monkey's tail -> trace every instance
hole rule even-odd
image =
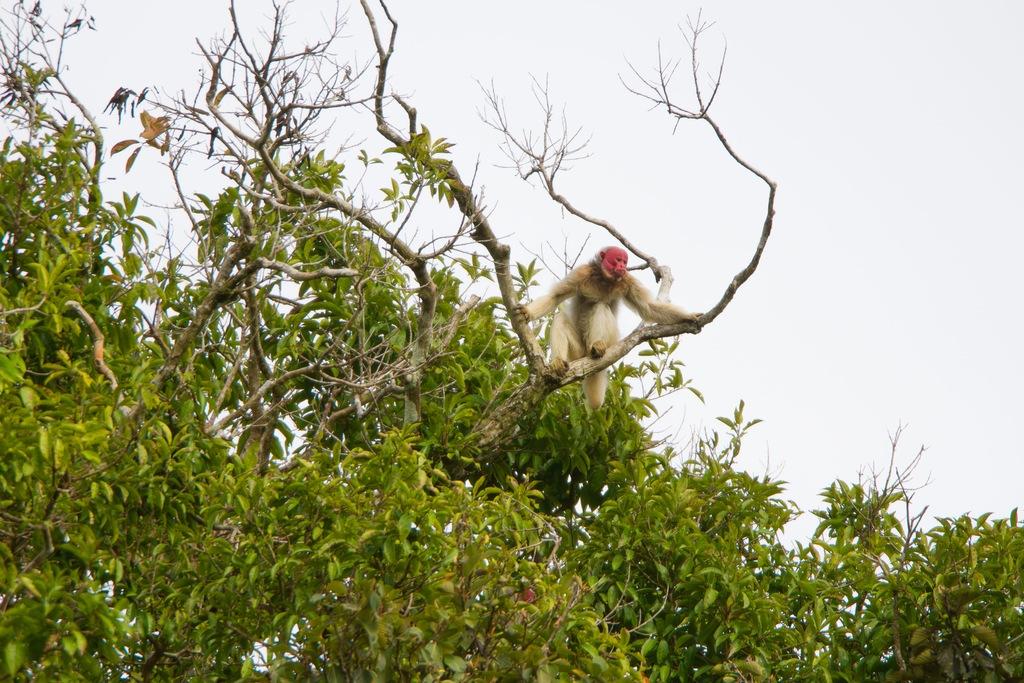
[[[582,381],[582,388],[588,404],[591,409],[596,410],[600,408],[603,404],[608,383],[608,371],[605,369],[588,376]]]

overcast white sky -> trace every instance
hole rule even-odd
[[[1024,249],[1024,5],[1013,2],[708,2],[703,16],[716,22],[702,53],[710,69],[728,40],[724,83],[712,112],[740,154],[780,183],[775,230],[760,267],[723,316],[697,337],[684,337],[680,353],[708,405],[680,394],[660,427],[701,428],[745,398],[748,416],[764,418],[746,445],[743,465],[758,473],[768,468],[789,482],[788,496],[809,510],[830,482],[888,462],[889,433],[904,423],[903,461],[927,445],[919,480],[932,479],[916,500],[938,516],[991,511],[1003,516],[1021,502],[1024,327],[1021,322],[1021,254]],[[619,81],[629,61],[643,70],[654,66],[659,39],[665,54],[688,57],[678,26],[702,7],[678,2],[402,2],[392,4],[401,27],[392,73],[395,86],[411,96],[428,128],[457,142],[456,159],[466,168],[480,160],[479,184],[485,185],[494,223],[524,261],[547,242],[578,247],[591,231],[578,221],[564,218],[544,196],[501,167],[496,135],[477,118],[484,101],[476,81],[494,81],[518,127],[537,127],[528,77],[547,78],[571,121],[593,134],[589,157],[563,179],[562,191],[584,210],[611,220],[675,270],[673,300],[696,311],[710,307],[752,252],[763,216],[764,187],[729,161],[705,125],[685,122],[673,135],[673,121],[626,92]],[[219,34],[226,24],[226,3],[198,0],[155,5],[98,0],[88,4],[99,29],[75,42],[70,78],[96,112],[119,85],[193,89],[200,66],[193,39]],[[292,36],[301,41],[316,38],[334,3],[302,0],[294,4]],[[152,156],[115,187],[142,190],[165,183]],[[367,57],[370,44],[360,11],[351,11],[345,51]],[[106,119],[112,140],[135,135],[139,126]],[[602,246],[610,240],[595,232],[589,245]],[[681,79],[677,94],[684,103],[690,92]],[[803,537],[814,524],[805,520],[795,531]],[[244,0],[247,13],[264,3]]]

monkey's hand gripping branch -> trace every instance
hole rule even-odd
[[[565,373],[558,377],[557,387],[565,386],[581,380],[594,373],[609,367],[624,357],[635,347],[650,340],[687,334],[698,334],[706,322],[703,314],[698,320],[667,324],[640,325],[617,343],[607,348],[604,354],[598,359],[587,357],[570,363]]]

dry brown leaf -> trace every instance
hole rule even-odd
[[[135,144],[138,144],[138,141],[134,139],[127,139],[119,142],[114,145],[111,149],[111,155],[114,155],[122,151]]]
[[[140,112],[140,119],[144,128],[140,137],[147,141],[152,140],[169,129],[170,120],[168,116],[154,117],[146,111]]]
[[[125,168],[125,173],[130,172],[133,165],[141,150],[141,146],[136,148],[134,152],[128,157]]]

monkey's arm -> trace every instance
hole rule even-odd
[[[647,289],[634,280],[626,291],[625,298],[626,304],[646,322],[671,324],[676,322],[693,321],[700,317],[701,313],[692,313],[680,307],[670,303],[655,300]]]
[[[581,281],[586,276],[583,272],[584,266],[573,271],[565,278],[559,282],[545,295],[522,307],[521,311],[528,320],[534,320],[550,313],[561,303],[566,299],[575,294]]]

